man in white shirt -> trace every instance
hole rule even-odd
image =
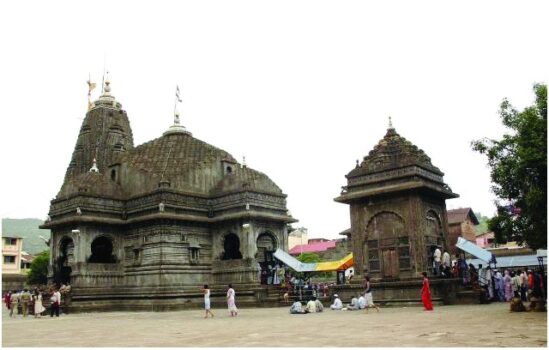
[[[366,303],[366,299],[362,294],[358,299],[358,303],[359,309],[365,309],[366,307],[367,301]]]
[[[315,313],[316,311],[316,304],[313,297],[307,304],[306,308],[308,313]]]
[[[337,294],[334,294],[334,303],[329,307],[333,310],[341,310],[343,307],[342,301],[341,300]]]
[[[439,275],[440,268],[441,262],[441,256],[442,254],[440,249],[438,248],[436,248],[433,255],[434,259],[434,261],[435,267],[434,265],[435,271],[435,275]]]
[[[51,307],[50,308],[51,310],[50,317],[53,317],[54,313],[56,314],[56,317],[59,317],[59,310],[61,302],[61,293],[55,288],[54,287],[53,292],[53,293],[50,299],[51,303]]]
[[[446,267],[451,267],[450,254],[446,251],[445,251],[442,256],[442,264]]]
[[[315,298],[316,312],[323,312],[324,308],[323,304],[319,300]]]

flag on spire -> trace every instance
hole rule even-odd
[[[96,86],[96,83],[91,82],[91,77],[89,74],[89,78],[87,82],[88,86],[88,110],[90,110],[93,106],[92,102],[91,101],[91,94],[92,90],[94,90]]]
[[[179,103],[180,102],[181,104],[182,100],[180,97],[180,90],[177,84],[176,87],[176,97]]]

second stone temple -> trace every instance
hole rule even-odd
[[[344,232],[348,237],[354,257],[355,272],[359,275],[368,275],[376,279],[391,280],[419,277],[423,271],[432,271],[433,253],[437,247],[442,251],[448,251],[448,226],[445,200],[458,197],[443,180],[443,173],[431,163],[431,159],[420,149],[398,134],[390,123],[388,130],[383,138],[355,168],[346,175],[347,184],[336,201],[350,205],[351,229]]]

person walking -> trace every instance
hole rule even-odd
[[[10,311],[10,317],[13,317],[14,309],[16,314],[17,314],[17,312],[19,301],[19,294],[16,292],[15,292],[11,294],[10,299],[10,306],[11,304]]]
[[[365,276],[364,283],[363,281],[363,286],[365,302],[365,310],[366,314],[371,306],[375,308],[377,312],[379,312],[379,308],[378,306],[374,304],[373,299],[372,291],[369,276]]]
[[[433,307],[431,298],[431,294],[429,285],[429,281],[427,277],[427,273],[426,272],[422,272],[423,278],[423,285],[421,291],[421,298],[426,312],[427,311],[432,311]]]
[[[8,310],[11,310],[11,296],[12,292],[10,289],[4,296],[4,302]]]
[[[208,317],[210,314],[213,319],[214,315],[211,311],[210,298],[210,290],[208,287],[208,285],[204,285],[202,291],[204,295],[205,315],[204,319]]]
[[[42,295],[41,291],[37,289],[35,292],[34,301],[35,299],[34,306],[34,314],[35,318],[37,317],[41,317],[41,315],[45,310],[45,308],[43,306],[42,299]]]
[[[231,317],[236,317],[238,313],[238,310],[235,303],[235,292],[230,283],[228,286],[227,297],[228,309],[230,313]]]
[[[21,301],[23,317],[25,317],[28,315],[29,307],[30,302],[31,304],[32,298],[32,297],[27,288],[26,290],[26,287],[21,295]]]

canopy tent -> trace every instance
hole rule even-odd
[[[351,253],[339,260],[335,261],[319,262],[316,267],[316,271],[336,271],[345,270],[353,266],[353,253]]]
[[[495,258],[492,253],[482,248],[471,242],[466,240],[459,236],[457,242],[456,247],[470,254],[487,263],[495,262]]]
[[[332,271],[345,270],[353,265],[353,254],[351,253],[341,259],[336,261],[332,261],[316,263],[305,263],[301,262],[292,256],[280,249],[277,249],[274,254],[274,257],[281,261],[288,266],[294,270],[298,272],[313,272]]]
[[[530,267],[539,266],[540,261],[540,257],[545,267],[547,264],[547,250],[538,250],[536,255],[532,254],[528,255],[522,255],[502,256],[498,257],[498,262],[497,266],[500,268],[507,268]],[[468,259],[466,263],[471,263],[475,265],[482,263],[481,259]]]

